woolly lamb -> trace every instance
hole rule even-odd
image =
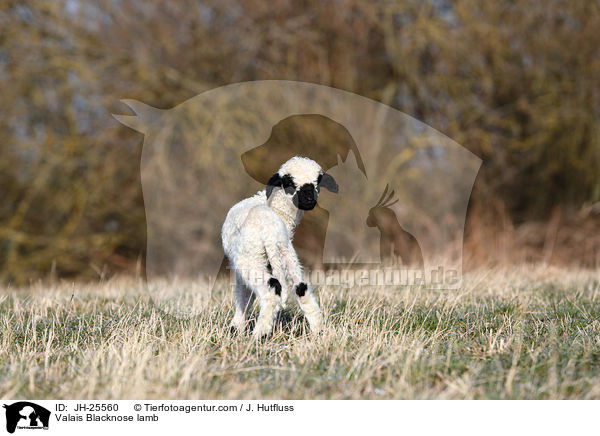
[[[233,206],[228,213],[222,228],[222,239],[224,251],[236,275],[235,301],[236,312],[231,325],[242,332],[255,296],[259,298],[260,312],[253,334],[257,338],[270,334],[278,311],[286,304],[290,282],[301,309],[304,313],[313,333],[320,331],[322,323],[322,315],[310,286],[303,279],[302,268],[292,244],[295,227],[301,222],[304,211],[315,208],[320,188],[325,188],[333,192],[338,192],[337,182],[312,160],[304,157],[293,157],[281,166],[278,172],[271,177],[265,189]]]

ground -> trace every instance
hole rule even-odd
[[[461,290],[428,290],[416,287],[390,289],[321,287],[316,291],[326,317],[326,329],[316,338],[305,332],[308,328],[294,305],[286,311],[274,336],[262,343],[231,333],[228,325],[233,315],[233,297],[227,284],[220,284],[212,293],[202,284],[177,280],[148,283],[151,290],[162,290],[176,300],[194,296],[199,312],[192,318],[167,316],[148,297],[147,285],[131,279],[115,279],[95,284],[35,284],[25,289],[4,288],[0,298],[0,397],[24,399],[124,399],[129,398],[216,399],[269,398],[296,399],[600,399],[600,271],[577,271],[537,266],[483,270],[467,273]]]

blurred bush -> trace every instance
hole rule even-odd
[[[225,0],[167,2],[156,0],[106,0],[4,1],[0,5],[0,73],[1,93],[0,120],[0,279],[16,283],[53,275],[91,277],[118,270],[135,271],[145,248],[145,218],[139,179],[139,166],[142,136],[118,124],[109,113],[126,113],[121,98],[133,98],[161,108],[169,108],[203,91],[229,83],[261,79],[284,79],[314,82],[340,88],[384,102],[423,121],[456,140],[485,160],[472,201],[484,206],[501,202],[510,221],[545,220],[554,208],[575,209],[600,201],[600,9],[599,2],[546,0],[492,2],[428,0],[390,1],[249,1],[241,3]]]

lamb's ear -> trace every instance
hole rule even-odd
[[[270,179],[267,184],[266,189],[266,195],[267,199],[269,198],[274,188],[282,185],[282,180],[279,174],[275,173]]]
[[[325,188],[334,193],[338,193],[338,185],[332,176],[326,173],[323,173],[321,177],[320,176],[319,186]]]

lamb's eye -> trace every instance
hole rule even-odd
[[[318,177],[317,181],[317,185],[320,184],[321,181],[323,176],[321,173]]]
[[[287,174],[282,177],[282,186],[287,194],[292,194],[296,191],[296,186],[291,176]]]

